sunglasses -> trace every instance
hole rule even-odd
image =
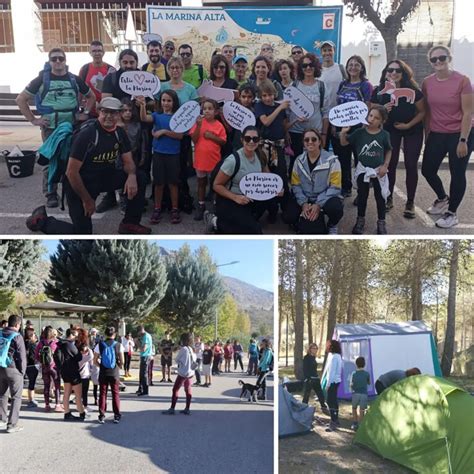
[[[315,67],[313,63],[303,63],[302,65],[302,69],[313,68]]]
[[[304,142],[307,143],[311,142],[314,143],[318,141],[318,138],[316,137],[306,137],[305,139],[304,137]]]
[[[227,69],[226,68],[226,66],[224,65],[217,65],[219,66],[215,66],[214,69],[223,70]]]
[[[173,50],[176,48],[173,46],[168,46],[170,45],[166,46],[165,45],[165,49],[169,50]]]
[[[403,72],[401,68],[387,68],[386,71],[388,73],[399,73],[399,74]]]
[[[292,51],[291,54],[303,54],[303,51],[301,50],[294,50],[296,51]]]
[[[50,56],[50,61],[53,62],[64,62],[66,58],[62,56],[52,56],[51,58]]]
[[[192,53],[187,52],[185,53],[180,53],[180,56],[184,58],[189,57],[193,56],[192,55]]]
[[[442,55],[438,56],[434,56],[429,59],[429,61],[433,64],[434,64],[439,60],[441,62],[445,62],[447,60],[448,56],[446,55]]]
[[[119,114],[120,111],[116,110],[104,109],[99,110],[105,115],[115,115]]]
[[[246,143],[252,143],[250,142],[257,143],[261,140],[260,139],[258,136],[244,136],[243,139]]]

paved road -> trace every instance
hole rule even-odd
[[[178,413],[174,416],[165,416],[160,413],[169,407],[171,395],[171,383],[150,387],[150,397],[136,397],[137,382],[127,382],[127,391],[121,394],[121,409],[123,417],[119,425],[112,424],[112,415],[107,416],[105,425],[98,424],[96,411],[85,423],[64,422],[61,414],[43,412],[43,402],[38,409],[26,409],[24,405],[20,414],[21,422],[25,428],[23,432],[12,434],[0,431],[1,473],[34,472],[74,472],[83,473],[112,472],[116,473],[187,472],[240,472],[264,474],[273,473],[273,380],[268,380],[270,401],[262,401],[257,404],[240,401],[238,379],[244,378],[252,382],[255,378],[232,373],[213,378],[211,388],[193,387],[192,414],[187,416]],[[177,409],[185,408],[182,395],[178,401]],[[155,379],[159,380],[160,373],[156,372]]]
[[[399,166],[394,200],[395,206],[387,215],[387,229],[389,234],[407,235],[422,234],[445,235],[474,234],[474,185],[474,163],[471,162],[467,175],[468,188],[463,202],[458,212],[460,224],[451,230],[438,229],[434,224],[434,219],[423,211],[431,205],[435,196],[420,173],[416,204],[416,219],[408,220],[403,217],[403,210],[406,199],[405,172],[403,165]],[[5,164],[0,163],[0,190],[3,201],[0,210],[0,234],[33,234],[25,227],[25,221],[31,210],[44,201],[41,191],[41,171],[39,166],[35,166],[35,171],[32,177],[16,179],[10,178]],[[37,128],[27,125],[3,126],[0,135],[0,150],[11,148],[13,144],[18,144],[23,149],[37,149],[40,144],[39,132]],[[154,234],[205,234],[204,224],[193,220],[192,215],[182,214],[183,222],[178,225],[172,225],[167,214],[159,225],[152,226]],[[122,217],[117,208],[104,214],[93,215],[94,234],[115,234]],[[339,227],[340,234],[350,234],[356,218],[356,207],[352,205],[353,198],[345,200],[345,213]],[[369,199],[367,216],[366,235],[376,233],[376,212],[375,201],[372,194]],[[274,224],[267,224],[263,218],[264,231],[267,235],[292,233],[285,224],[280,221]],[[449,170],[444,162],[440,175],[447,189],[449,189]],[[55,208],[51,215],[68,220],[68,213]],[[151,203],[144,216],[142,223],[147,225],[152,209]],[[196,187],[195,179],[190,179],[190,186],[193,191]]]

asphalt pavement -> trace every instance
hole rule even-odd
[[[405,172],[402,155],[397,174],[397,183],[394,194],[394,207],[387,215],[387,232],[393,235],[433,235],[448,236],[474,233],[474,186],[474,164],[471,160],[467,173],[467,190],[463,201],[458,211],[459,225],[451,229],[440,229],[435,226],[435,219],[424,212],[433,202],[435,195],[420,173],[416,199],[416,219],[407,219],[402,216],[406,199]],[[24,178],[10,178],[4,160],[0,157],[0,191],[1,195],[0,222],[0,235],[34,234],[26,228],[25,221],[33,209],[45,201],[41,191],[42,172],[40,166],[36,165],[32,176]],[[39,129],[30,125],[3,125],[0,131],[0,150],[11,149],[16,143],[22,150],[36,150],[41,144]],[[204,222],[195,222],[192,215],[182,213],[182,223],[175,225],[170,223],[169,215],[165,213],[161,224],[151,226],[154,234],[171,234],[178,235],[205,234]],[[116,234],[123,214],[116,208],[102,214],[95,214],[93,218],[94,234],[99,235]],[[339,234],[350,235],[356,219],[357,209],[352,203],[355,194],[350,198],[345,199],[344,216],[339,225]],[[267,223],[265,215],[262,220],[265,235],[286,235],[294,233],[280,219],[274,224]],[[375,201],[371,192],[368,204],[365,235],[375,234],[377,221]],[[450,179],[447,158],[440,169],[440,176],[448,192]],[[70,221],[67,210],[53,209],[48,211],[52,216]],[[152,211],[151,201],[142,219],[142,224],[147,225]],[[196,188],[196,178],[190,178],[189,183],[194,197]],[[147,189],[147,196],[151,195],[151,190]]]
[[[251,403],[239,399],[240,391],[239,378],[255,384],[255,378],[238,372],[213,377],[211,388],[194,387],[190,416],[178,413],[184,406],[185,396],[182,388],[174,417],[160,413],[170,407],[172,383],[163,383],[152,386],[148,397],[138,397],[134,394],[138,387],[137,370],[132,370],[136,379],[126,383],[128,389],[120,394],[122,418],[119,424],[113,424],[113,413],[109,412],[103,425],[97,423],[97,410],[84,422],[64,422],[62,413],[45,413],[42,394],[36,397],[40,404],[38,408],[28,410],[24,399],[19,421],[25,427],[22,432],[10,434],[0,430],[1,473],[40,472],[95,473],[99,472],[122,473],[173,473],[194,472],[198,473],[237,472],[265,474],[273,473],[273,379],[268,379],[267,401]],[[161,373],[156,369],[154,378],[156,382],[161,378]],[[107,409],[111,410],[110,398]],[[93,399],[90,391],[89,402]]]

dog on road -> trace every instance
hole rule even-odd
[[[245,398],[250,402],[257,402],[257,394],[259,387],[256,385],[244,382],[243,380],[239,380],[238,382],[242,387],[242,389],[240,395],[240,399]]]

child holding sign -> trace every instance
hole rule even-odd
[[[377,208],[378,219],[377,224],[377,234],[387,234],[385,219],[386,207],[386,200],[390,192],[387,173],[391,157],[391,147],[389,133],[381,128],[388,117],[388,113],[384,106],[374,104],[370,109],[367,119],[368,125],[358,128],[348,135],[350,127],[343,128],[340,133],[340,141],[342,146],[352,145],[356,151],[359,160],[354,175],[354,180],[357,184],[358,192],[357,196],[358,214],[357,220],[352,232],[354,234],[362,234],[365,226],[365,216],[370,186],[372,182]]]
[[[137,102],[140,106],[140,116],[142,121],[154,124],[153,133],[153,163],[152,161],[155,204],[150,223],[155,224],[159,223],[162,217],[161,209],[164,186],[169,186],[172,207],[171,212],[171,223],[176,224],[181,222],[178,206],[178,188],[180,168],[180,144],[183,134],[174,132],[170,129],[170,122],[172,115],[179,109],[179,100],[175,91],[170,89],[162,92],[156,107],[157,110],[150,117],[146,112],[144,97],[137,97]]]
[[[198,184],[198,206],[193,220],[203,220],[205,210],[205,203],[206,189],[208,176],[221,159],[221,147],[225,145],[226,141],[226,132],[224,126],[216,118],[219,108],[216,101],[212,99],[205,99],[202,103],[202,111],[203,115],[198,118],[195,125],[191,129],[189,133],[195,145],[194,162]]]

